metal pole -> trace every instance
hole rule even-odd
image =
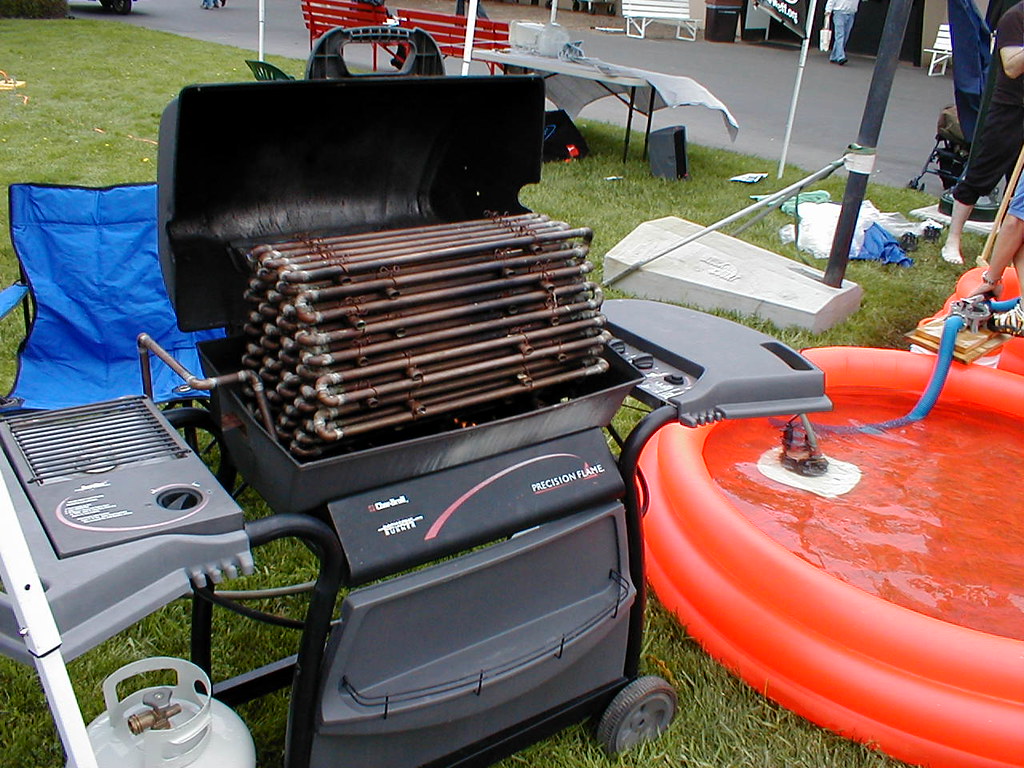
[[[463,62],[461,72],[461,76],[468,76],[472,57],[472,48],[474,40],[475,30],[479,0],[470,0],[469,6],[464,44]]]
[[[800,89],[812,32],[812,26],[818,0],[811,0],[798,66],[798,70],[791,102],[787,123],[783,147],[778,169],[777,178],[782,178],[791,138],[792,128],[794,123]]]
[[[604,278],[603,282],[604,286],[610,286],[654,261],[704,236],[746,216],[756,210],[767,208],[782,203],[815,181],[826,178],[844,163],[842,159],[837,159],[816,172],[785,188],[769,195],[737,212],[726,217],[685,237],[680,241],[656,253],[630,265],[618,273]]]
[[[6,594],[11,601],[20,632],[35,665],[65,751],[70,768],[96,768],[97,762],[61,651],[61,638],[25,538],[6,482],[0,477],[0,552],[0,573]]]
[[[913,0],[891,0],[883,30],[873,76],[864,110],[856,144],[850,145],[846,157],[846,164],[849,174],[840,214],[823,282],[832,287],[841,287],[849,258],[849,252],[869,177],[874,165],[875,151],[898,60],[899,53]]]
[[[258,59],[262,62],[264,59],[264,48],[265,26],[265,0],[260,0],[258,7]]]

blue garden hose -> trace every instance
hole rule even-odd
[[[915,406],[904,416],[883,422],[855,427],[816,427],[820,431],[838,433],[875,432],[898,427],[924,419],[930,413],[942,391],[952,363],[957,335],[965,324],[964,317],[952,313],[945,321],[934,368],[930,379],[924,391]],[[1020,300],[1015,298],[1007,301],[989,303],[989,309],[993,312],[1005,312],[1014,307]]]

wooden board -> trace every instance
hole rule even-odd
[[[957,336],[953,354],[954,359],[964,363],[970,363],[995,351],[1010,339],[1010,335],[998,333],[985,329],[974,332],[963,329]],[[946,318],[934,318],[923,322],[912,331],[905,336],[914,343],[930,351],[938,352]]]

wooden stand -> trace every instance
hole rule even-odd
[[[954,359],[963,363],[971,363],[981,357],[992,353],[1008,341],[1012,336],[984,329],[976,332],[962,330],[957,336],[953,354]],[[922,322],[912,331],[905,335],[910,341],[932,352],[938,352],[946,318],[933,318]]]

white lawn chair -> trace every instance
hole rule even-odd
[[[952,42],[949,24],[940,24],[933,47],[925,49],[925,53],[930,53],[932,57],[929,65],[928,76],[941,76],[945,75],[947,64],[952,58]]]

